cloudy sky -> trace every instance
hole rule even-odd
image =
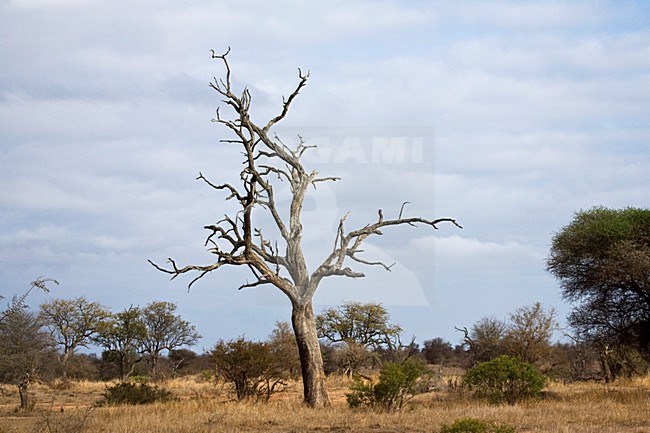
[[[312,192],[305,209],[306,249],[310,264],[319,263],[331,247],[338,219],[349,211],[349,229],[375,220],[378,208],[395,217],[406,200],[406,215],[456,218],[464,228],[397,228],[367,242],[366,257],[396,264],[392,272],[366,268],[367,279],[326,281],[315,298],[318,309],[350,300],[383,302],[397,323],[420,340],[441,336],[459,343],[454,326],[469,326],[484,315],[505,316],[519,306],[539,301],[556,308],[562,320],[570,308],[560,298],[557,282],[544,270],[552,234],[570,221],[575,211],[598,205],[647,207],[650,200],[650,3],[612,2],[242,1],[0,0],[0,294],[7,296],[23,291],[40,274],[59,280],[49,297],[86,297],[117,310],[158,300],[177,302],[181,313],[205,336],[201,347],[209,347],[217,338],[267,337],[275,321],[289,319],[289,303],[270,287],[236,291],[251,276],[238,269],[225,269],[206,277],[187,291],[188,278],[172,281],[146,263],[173,257],[180,263],[207,264],[211,258],[204,250],[204,225],[214,223],[229,209],[220,195],[195,179],[199,171],[214,181],[237,181],[241,159],[238,148],[220,142],[228,132],[210,121],[220,100],[207,83],[225,72],[209,51],[225,52],[230,45],[234,86],[251,89],[253,118],[262,123],[280,111],[282,100],[297,84],[299,67],[312,72],[308,83],[277,133],[290,145],[300,135],[320,148],[306,157],[308,167],[343,179]],[[33,308],[49,296],[37,294],[29,300]]]

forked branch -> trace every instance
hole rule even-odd
[[[347,218],[348,214],[340,219],[335,242],[333,250],[320,266],[311,276],[314,281],[319,282],[322,278],[330,276],[348,276],[356,278],[364,277],[363,273],[353,271],[349,268],[342,268],[347,257],[356,262],[370,266],[379,266],[390,272],[395,263],[389,265],[380,261],[372,261],[360,258],[356,255],[363,252],[361,246],[366,239],[373,235],[382,235],[381,229],[392,226],[407,225],[414,226],[419,225],[427,225],[436,229],[440,223],[450,223],[462,229],[455,219],[449,218],[428,219],[419,217],[412,217],[406,218],[402,216],[405,204],[404,202],[397,219],[385,220],[382,210],[378,210],[378,218],[376,222],[345,234],[344,223]]]

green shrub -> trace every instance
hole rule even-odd
[[[202,370],[196,377],[196,381],[199,382],[213,382],[215,379],[215,375],[213,371],[207,370]]]
[[[472,418],[463,418],[457,420],[451,425],[442,424],[441,429],[441,433],[515,433],[516,429],[512,426],[506,424],[496,425],[489,424],[478,419]]]
[[[129,381],[133,383],[147,383],[149,382],[149,378],[148,376],[140,375],[132,375],[130,376],[129,377]]]
[[[402,363],[386,363],[380,372],[379,382],[375,383],[365,383],[357,380],[350,388],[353,392],[345,395],[350,407],[370,406],[390,410],[398,410],[402,408],[405,402],[412,397],[427,390],[428,384],[429,371],[421,360],[409,359]]]
[[[148,404],[160,401],[165,401],[170,399],[171,393],[163,389],[143,383],[138,384],[127,382],[122,382],[106,389],[102,403],[111,405],[126,404],[130,404],[134,405],[141,404]]]
[[[520,360],[503,355],[494,359],[478,364],[466,372],[463,383],[479,397],[486,398],[495,403],[505,402],[512,404],[524,399],[538,397],[546,383],[546,378],[531,365]]]

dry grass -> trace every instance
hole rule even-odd
[[[229,399],[227,388],[189,379],[169,381],[162,385],[179,398],[175,401],[145,406],[91,407],[100,398],[107,384],[101,383],[73,383],[69,387],[36,385],[32,388],[38,404],[33,412],[24,413],[17,410],[18,400],[17,389],[6,386],[0,387],[0,433],[35,432],[151,433],[158,432],[196,433],[245,432],[372,432],[376,433],[401,432],[439,432],[441,423],[450,424],[460,417],[474,417],[488,422],[503,423],[515,426],[518,432],[635,433],[650,432],[650,377],[611,385],[595,384],[549,385],[544,400],[512,406],[492,406],[453,393],[441,392],[419,396],[401,413],[384,413],[365,410],[349,410],[344,397],[348,383],[340,378],[332,378],[330,384],[334,405],[326,409],[307,409],[300,404],[300,383],[293,384],[286,392],[276,395],[269,404],[239,403]]]

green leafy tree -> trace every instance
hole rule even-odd
[[[340,366],[349,376],[357,372],[362,366],[372,366],[380,364],[380,353],[392,354],[404,348],[400,338],[402,330],[400,326],[390,323],[390,315],[383,305],[376,303],[348,302],[339,307],[326,309],[315,318],[319,337],[331,344],[338,345],[337,355]]]
[[[424,341],[421,351],[422,356],[426,359],[428,363],[440,366],[467,368],[470,361],[470,356],[464,344],[458,344],[454,346],[443,338],[438,337],[436,338]]]
[[[596,342],[607,350],[634,348],[650,360],[650,209],[633,208],[615,209],[596,207],[589,210],[577,212],[572,221],[554,236],[546,268],[559,280],[564,298],[573,303],[574,307],[568,319],[570,324],[586,339]]]
[[[316,317],[319,336],[333,343],[341,342],[352,343],[371,349],[377,349],[388,346],[394,345],[402,330],[400,326],[389,323],[390,316],[387,310],[379,303],[348,302],[338,308],[328,308]]]
[[[141,342],[146,335],[147,330],[145,325],[142,320],[140,308],[135,307],[131,307],[121,312],[113,314],[108,318],[102,321],[98,328],[97,333],[93,338],[94,342],[102,347],[106,350],[105,358],[113,360],[118,367],[121,381],[126,381],[133,371],[137,363],[143,359]]]
[[[454,349],[450,343],[442,338],[438,337],[433,339],[424,341],[422,350],[422,354],[429,363],[434,364],[443,364],[447,360],[454,356]]]
[[[491,360],[480,363],[468,370],[464,377],[464,384],[479,397],[486,398],[495,403],[507,402],[513,404],[521,400],[540,396],[547,379],[530,364],[517,359],[503,355]]]
[[[156,301],[149,304],[140,311],[140,320],[146,330],[141,337],[139,346],[142,353],[148,356],[151,364],[151,374],[156,377],[158,362],[165,350],[169,352],[185,346],[191,346],[197,343],[201,337],[194,326],[187,321],[182,319],[180,315],[175,314],[177,306],[172,302]]]
[[[95,302],[91,302],[81,296],[80,298],[69,300],[58,299],[42,304],[40,308],[40,318],[49,331],[54,341],[61,349],[62,353],[57,353],[57,357],[63,373],[64,378],[67,378],[67,372],[68,361],[78,347],[86,347],[91,342],[91,338],[97,331],[102,321],[111,314],[106,308]]]

